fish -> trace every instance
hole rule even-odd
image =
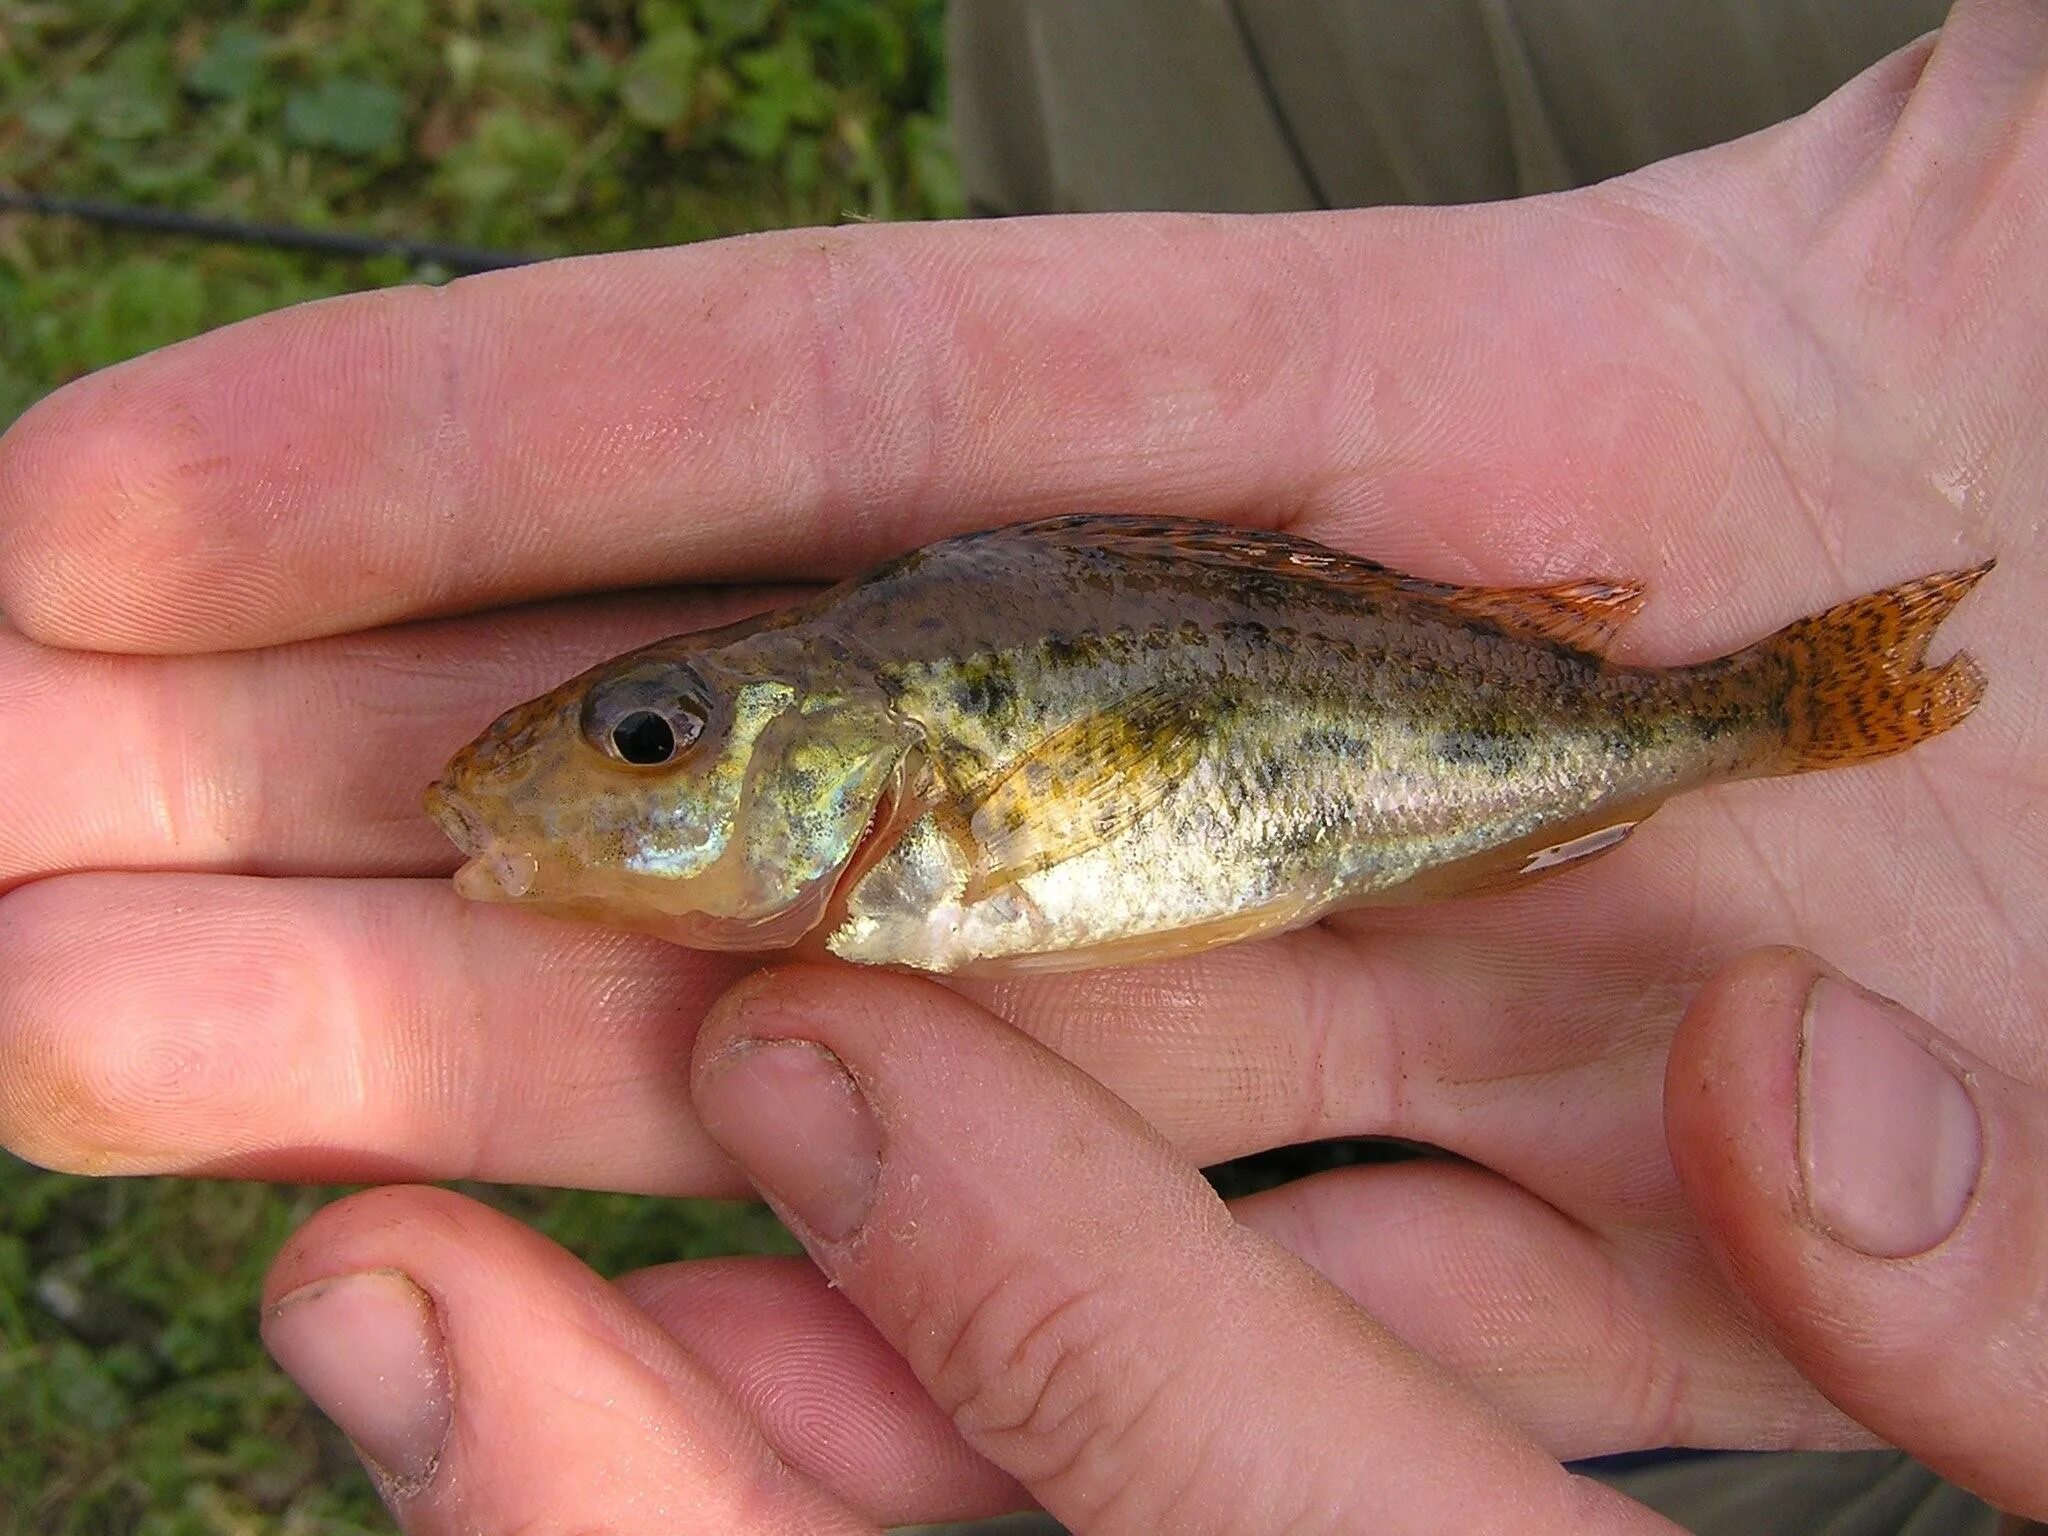
[[[1615,661],[1610,642],[1645,599],[1639,583],[1593,578],[1535,587],[1471,587],[1413,577],[1301,537],[1191,519],[1076,513],[991,528],[927,544],[809,599],[711,631],[668,638],[608,661],[505,713],[453,757],[425,806],[467,857],[454,879],[461,895],[649,934],[700,949],[792,954],[943,974],[1076,970],[1189,954],[1296,929],[1345,908],[1442,900],[1514,889],[1611,855],[1668,798],[1709,785],[1868,763],[1956,727],[1983,698],[1986,675],[1967,652],[1927,665],[1930,636],[1995,562],[1914,579],[1805,617],[1734,653],[1671,667]]]

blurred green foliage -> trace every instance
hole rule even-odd
[[[390,1528],[348,1445],[266,1360],[256,1334],[256,1300],[265,1268],[287,1235],[340,1190],[164,1180],[92,1181],[45,1173],[0,1159],[0,1507],[8,1532],[150,1533],[154,1536],[287,1532],[311,1536]],[[609,1274],[650,1264],[723,1253],[796,1251],[761,1207],[722,1202],[666,1201],[610,1194],[462,1186],[468,1192],[518,1216]]]
[[[0,0],[0,182],[46,193],[141,202],[240,218],[359,230],[543,255],[668,243],[769,227],[956,214],[962,201],[942,128],[942,0],[272,0],[166,6],[143,0]],[[192,331],[316,294],[416,277],[401,261],[354,263],[251,249],[176,245],[162,237],[100,233],[55,220],[0,219],[0,420],[10,419],[52,383]]]
[[[0,0],[0,182],[41,192],[547,254],[675,242],[768,227],[957,213],[960,201],[942,128],[941,0],[252,0],[170,6],[138,0]],[[255,1334],[255,1302],[262,1273],[285,1236],[337,1190],[155,1180],[97,1182],[43,1173],[0,1155],[0,1533],[332,1536],[391,1528],[347,1446],[266,1362]],[[91,228],[67,219],[0,217],[0,422],[74,375],[258,311],[347,289],[447,276],[391,258],[358,261]],[[708,1253],[791,1248],[758,1207],[524,1190],[479,1190],[607,1272]]]

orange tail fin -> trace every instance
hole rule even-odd
[[[1987,679],[1973,657],[1962,653],[1933,668],[1922,665],[1933,631],[1996,563],[1989,560],[1969,569],[1933,575],[1852,600],[1792,624],[1750,648],[1745,657],[1780,674],[1785,680],[1786,737],[1774,771],[1792,773],[1889,756],[1951,728],[1972,712],[1984,693]]]

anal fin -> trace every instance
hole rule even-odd
[[[1547,827],[1523,838],[1432,868],[1369,898],[1372,904],[1404,905],[1514,890],[1593,860],[1619,847],[1660,802],[1651,802],[1607,809]]]

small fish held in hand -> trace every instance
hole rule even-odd
[[[1337,909],[1508,889],[1612,849],[1664,799],[1693,787],[1880,759],[1949,729],[1973,710],[1986,683],[1969,656],[1924,666],[1929,636],[1992,562],[1848,601],[1723,658],[1673,668],[1621,665],[1602,652],[1642,597],[1636,585],[1589,580],[1542,588],[1468,588],[1416,579],[1295,537],[1176,519],[1078,515],[995,529],[931,544],[800,605],[718,630],[663,641],[604,664],[507,713],[455,758],[427,795],[429,809],[470,858],[455,879],[462,894],[653,933],[698,948],[811,953],[938,972],[1072,969],[1143,961],[1297,928]]]

